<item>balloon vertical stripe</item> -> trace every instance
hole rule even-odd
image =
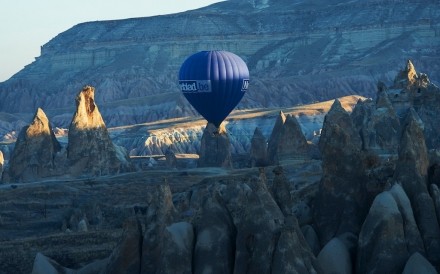
[[[249,71],[244,61],[239,57],[231,52],[223,51],[203,51],[194,54],[187,58],[181,66],[179,73],[179,85],[181,90],[185,97],[198,112],[209,122],[218,127],[221,123],[237,105],[244,95],[247,89],[247,81],[249,81]]]

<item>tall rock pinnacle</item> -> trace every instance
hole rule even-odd
[[[49,124],[49,121],[42,109],[38,108],[30,125],[24,127],[19,134],[15,147],[10,160],[8,172],[4,179],[12,181],[27,181],[39,178],[47,177],[55,174],[55,166],[54,159],[55,155],[61,148]]]
[[[67,156],[69,162],[71,175],[77,175],[83,173],[94,175],[102,175],[118,173],[121,169],[128,165],[126,153],[120,147],[115,147],[111,140],[105,124],[96,104],[95,105],[94,96],[95,89],[90,86],[85,86],[79,93],[76,98],[76,102],[77,108],[72,120],[69,130]]]
[[[212,123],[208,123],[203,133],[200,150],[199,156],[198,167],[224,167],[228,168],[232,167],[232,159],[231,154],[230,141],[223,123],[218,129]]]

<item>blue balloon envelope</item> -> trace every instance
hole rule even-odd
[[[186,98],[195,109],[209,122],[218,127],[241,100],[248,88],[249,82],[249,71],[244,61],[239,57],[231,52],[223,51],[202,51],[192,55],[185,60],[180,69],[179,76],[179,87]]]

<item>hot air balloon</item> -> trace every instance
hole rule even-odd
[[[241,100],[248,88],[249,82],[249,71],[244,61],[239,57],[231,52],[223,51],[202,51],[192,55],[185,60],[180,69],[179,76],[179,85],[182,92],[191,105],[209,122],[213,124],[218,128],[222,122],[236,106]]]

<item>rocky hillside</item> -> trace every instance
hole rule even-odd
[[[179,92],[177,86],[177,73],[180,65],[188,55],[200,50],[218,49],[229,50],[241,56],[248,64],[251,74],[251,87],[238,107],[242,109],[260,107],[281,107],[326,100],[350,94],[357,94],[372,97],[377,80],[390,81],[403,60],[412,59],[420,71],[429,71],[432,79],[440,79],[439,53],[440,43],[440,7],[436,1],[423,0],[381,1],[372,0],[338,1],[273,0],[255,1],[236,0],[218,3],[202,9],[171,15],[121,20],[91,22],[79,24],[60,34],[41,47],[41,56],[10,79],[0,84],[0,112],[20,114],[18,118],[11,119],[2,114],[8,122],[1,119],[0,129],[19,131],[22,117],[29,119],[37,107],[43,108],[56,126],[67,128],[73,107],[72,103],[77,91],[87,84],[94,85],[99,92],[96,99],[101,103],[101,111],[108,126],[123,125],[191,115],[196,114]]]

